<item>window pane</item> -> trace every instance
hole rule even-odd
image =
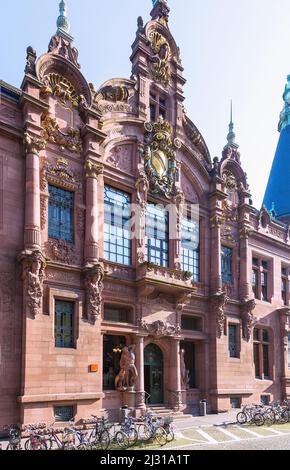
[[[200,279],[200,262],[199,239],[199,222],[188,219],[183,218],[181,222],[181,263],[183,271],[191,272],[193,275],[193,280],[198,283]]]
[[[222,281],[225,283],[232,284],[232,255],[233,251],[232,248],[231,248],[223,246],[221,248],[221,267]]]
[[[201,331],[201,319],[183,315],[182,314],[181,323],[181,328],[185,330],[192,331]]]
[[[259,344],[255,343],[254,344],[254,356],[255,372],[255,376],[258,378],[260,378],[260,371],[259,354]]]
[[[146,208],[146,234],[147,240],[146,244],[147,260],[148,261],[160,266],[164,267],[168,267],[169,247],[169,238],[168,215],[168,211],[160,207],[150,204]]]
[[[104,312],[104,319],[108,321],[114,322],[125,323],[129,323],[130,321],[130,313],[128,310],[109,307],[105,307]]]
[[[238,356],[237,334],[237,332],[238,329],[237,325],[229,325],[229,349],[230,357],[233,358],[237,358]]]
[[[49,238],[65,240],[72,243],[73,242],[74,210],[74,193],[54,186],[49,184],[49,197],[48,220],[48,234]]]
[[[73,320],[74,306],[74,302],[61,301],[56,300],[55,305],[55,346],[62,348],[73,348]]]
[[[263,345],[263,364],[264,376],[265,378],[269,378],[270,376],[269,357],[269,346],[264,344]]]
[[[268,288],[267,284],[268,278],[267,273],[263,272],[261,274],[261,278],[262,294],[262,298],[264,301],[268,301]]]
[[[256,299],[258,299],[258,271],[254,270],[252,272],[252,286],[253,292],[255,296]]]
[[[104,229],[105,233],[104,240],[105,241],[104,248],[105,258],[110,261],[120,263],[118,264],[131,265],[131,224],[130,220],[131,216],[131,211],[130,204],[131,200],[130,195],[122,191],[106,186],[105,189],[104,201],[105,205],[104,212]]]

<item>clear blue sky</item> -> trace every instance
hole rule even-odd
[[[282,94],[290,68],[289,36],[290,0],[196,0],[167,0],[171,9],[170,27],[180,48],[187,81],[185,89],[186,100],[185,104],[188,114],[201,131],[207,143],[212,157],[219,156],[225,143],[229,118],[230,99],[233,99],[235,128],[241,151],[243,166],[248,175],[255,206],[260,208],[279,134],[277,130],[278,117],[282,107]],[[79,51],[79,58],[84,76],[97,87],[111,77],[130,77],[129,56],[137,27],[136,20],[139,15],[148,21],[152,0],[67,0],[72,33],[75,38],[75,44]],[[55,22],[58,15],[58,0],[16,0],[12,3],[0,0],[1,20],[0,41],[2,45],[0,59],[0,78],[16,86],[20,85],[23,75],[27,45],[33,45],[39,55],[46,51],[50,36],[56,32]]]

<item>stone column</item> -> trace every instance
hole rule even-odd
[[[102,163],[97,163],[91,160],[87,160],[85,164],[86,184],[86,223],[85,246],[85,257],[86,263],[94,263],[98,262],[99,256],[99,243],[100,219],[98,197],[98,177],[103,174],[104,167]]]
[[[26,249],[39,249],[41,245],[41,238],[40,234],[41,226],[40,201],[40,165],[39,152],[45,149],[46,143],[45,141],[26,132],[24,135],[24,143],[26,151],[26,184],[25,193],[26,197],[25,204],[25,230],[24,241]]]
[[[215,215],[211,220],[211,288],[212,294],[218,293],[222,291],[221,263],[221,225],[222,221],[221,217]]]
[[[171,354],[170,377],[170,385],[171,397],[171,401],[174,405],[174,410],[179,411],[180,410],[182,403],[181,377],[180,356],[180,343],[181,337],[175,337],[171,339]]]
[[[146,408],[144,388],[144,336],[140,335],[137,335],[135,340],[136,346],[136,367],[138,372],[138,376],[136,386],[136,409],[142,410]]]

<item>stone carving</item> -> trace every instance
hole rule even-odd
[[[180,363],[181,381],[181,385],[183,390],[189,390],[190,386],[190,381],[189,370],[186,369],[185,360],[185,351],[186,350],[182,349],[180,351]]]
[[[256,320],[253,314],[253,310],[255,309],[256,305],[255,299],[251,299],[243,304],[242,307],[242,315],[243,333],[243,337],[248,343],[250,340],[252,335],[252,331],[253,327],[256,322]]]
[[[45,227],[47,222],[47,217],[48,207],[46,197],[43,195],[41,195],[40,199],[40,203],[41,221],[41,229],[42,231]]]
[[[30,45],[27,49],[26,65],[25,69],[25,73],[28,73],[35,76],[36,74],[35,66],[37,57],[35,49],[33,49]]]
[[[172,57],[170,47],[168,42],[163,35],[156,31],[152,31],[149,35],[149,39],[154,55],[152,59],[153,64],[152,69],[153,77],[155,81],[160,83],[166,87],[170,84],[171,78],[170,62]]]
[[[229,192],[232,192],[237,190],[238,188],[237,182],[235,177],[233,173],[231,171],[227,170],[225,170],[222,175],[222,177]]]
[[[23,142],[25,147],[26,153],[32,153],[39,154],[40,151],[45,149],[46,145],[46,143],[44,139],[37,137],[33,136],[27,132],[25,132]]]
[[[229,300],[225,292],[221,292],[212,296],[211,301],[213,310],[216,316],[217,335],[219,339],[223,335],[224,331],[225,322],[226,318],[224,310],[225,306]]]
[[[166,321],[160,320],[159,320],[150,324],[143,321],[141,321],[141,328],[148,332],[151,335],[158,337],[165,337],[169,336],[170,337],[175,336],[180,334],[181,330],[180,326],[179,325],[175,326]]]
[[[55,55],[59,55],[63,57],[69,61],[76,67],[80,70],[80,66],[78,62],[78,50],[74,47],[71,46],[71,42],[67,40],[62,36],[61,36],[56,35],[52,37],[48,48],[48,52],[51,53]]]
[[[44,163],[41,173],[41,180],[40,182],[42,191],[47,192],[48,186],[48,180],[53,184],[61,185],[63,187],[69,190],[73,190],[80,189],[81,187],[80,179],[79,178],[74,171],[70,169],[68,160],[62,158],[58,158],[55,165],[54,165],[46,160]]]
[[[176,187],[177,174],[176,149],[180,147],[180,143],[178,139],[175,139],[172,143],[172,129],[170,123],[165,120],[161,115],[155,123],[145,122],[145,128],[146,132],[144,150],[144,167],[149,182],[150,190],[153,194],[159,194],[164,195],[167,199],[171,199],[177,196],[180,191]]]
[[[96,94],[94,99],[94,103],[98,105],[99,101],[104,100],[109,101],[114,103],[119,102],[123,102],[127,103],[129,98],[129,90],[127,87],[123,86],[116,86],[108,85],[103,88]]]
[[[45,275],[44,273],[46,265],[45,259],[40,251],[29,251],[21,254],[19,259],[22,263],[23,267],[23,274],[22,278],[25,283],[25,291],[27,295],[27,305],[31,314],[35,317],[41,310],[41,305],[43,294],[43,282]]]
[[[48,96],[51,95],[57,97],[66,108],[69,102],[70,107],[79,107],[79,98],[77,93],[73,85],[64,77],[56,73],[50,73],[44,76],[43,79],[44,86],[41,90],[41,94],[44,96]]]
[[[223,217],[225,222],[236,222],[238,219],[238,212],[237,207],[231,204],[230,204],[228,200],[224,200],[222,203]]]
[[[47,270],[47,279],[54,281],[52,282],[57,282],[68,285],[69,284],[73,284],[77,286],[79,286],[80,282],[79,275],[80,274],[71,272],[63,271],[49,270],[49,267]]]
[[[76,152],[81,153],[83,149],[80,129],[68,128],[66,133],[61,130],[57,121],[57,119],[50,116],[49,113],[45,113],[42,117],[41,121],[43,130],[42,132],[42,136],[46,142],[49,142],[53,144],[59,145],[61,151],[62,150],[67,149],[72,152]]]
[[[50,239],[45,245],[45,250],[48,258],[54,261],[61,262],[67,264],[72,264],[77,263],[77,258],[76,258],[74,246],[64,240],[58,240]]]
[[[115,386],[116,390],[121,391],[125,391],[129,389],[133,389],[136,383],[136,380],[138,376],[138,372],[135,365],[135,344],[130,346],[125,346],[122,351],[122,355],[120,361],[120,371],[115,380]]]
[[[137,190],[137,201],[140,206],[140,207],[143,212],[143,214],[147,204],[147,197],[149,189],[149,183],[148,179],[144,170],[139,171],[139,176],[135,185],[135,186]]]
[[[87,312],[87,316],[90,322],[94,324],[100,315],[101,314],[102,292],[104,287],[103,285],[104,277],[105,273],[103,264],[100,263],[95,265],[87,267],[85,275],[86,296]]]
[[[110,153],[107,159],[107,162],[115,167],[120,169],[126,172],[132,172],[132,145],[119,145],[121,146],[114,147]]]
[[[210,220],[210,225],[212,229],[221,227],[222,223],[223,225],[223,220],[222,216],[218,215],[214,215]]]
[[[93,178],[98,179],[99,175],[103,174],[104,170],[104,165],[101,163],[97,163],[91,160],[87,160],[85,163],[85,174],[86,178],[90,178],[89,177]]]

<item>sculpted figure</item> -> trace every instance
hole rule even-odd
[[[122,351],[122,355],[120,361],[120,371],[115,380],[115,388],[120,391],[124,391],[128,389],[134,387],[138,374],[135,364],[135,344],[130,346],[125,346]]]
[[[180,352],[180,360],[181,378],[181,382],[182,388],[187,390],[190,388],[189,385],[190,379],[189,374],[189,370],[186,369],[185,361],[184,357],[185,355],[185,350],[182,349]]]

